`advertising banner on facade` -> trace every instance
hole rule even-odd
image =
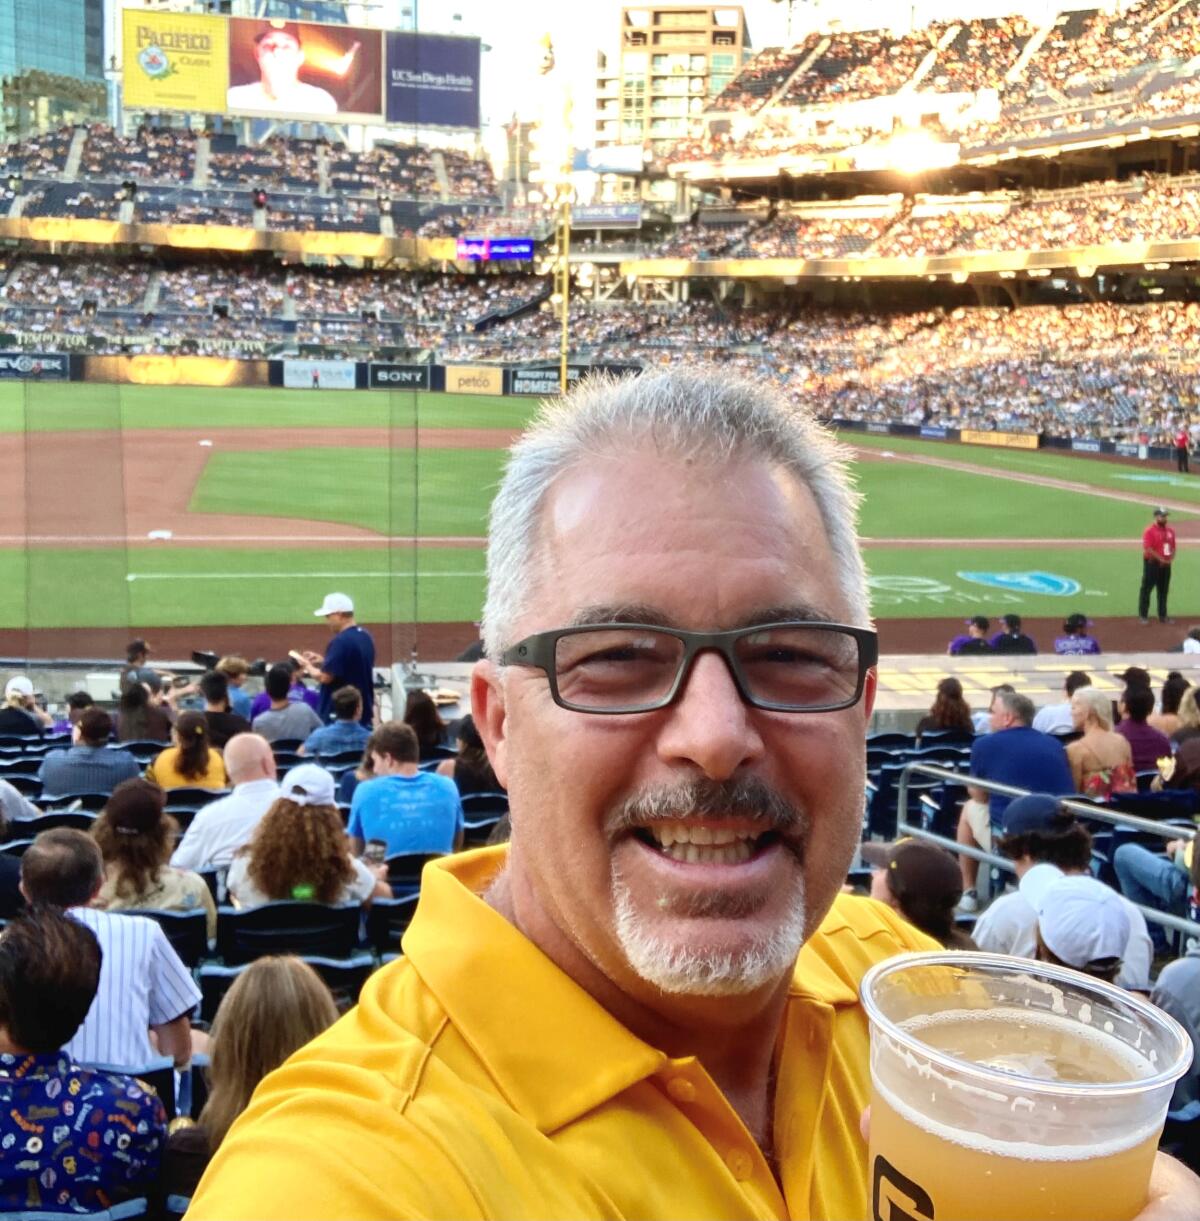
[[[572,207],[572,225],[576,228],[637,228],[641,226],[643,217],[642,205],[638,203],[631,204],[609,204],[577,205]]]
[[[0,380],[67,380],[69,376],[69,358],[66,354],[35,352],[5,351],[0,353]]]
[[[1039,435],[1029,433],[993,432],[962,429],[959,435],[961,443],[1022,449],[1039,449]]]
[[[123,12],[123,99],[129,109],[178,110],[219,113],[225,109],[228,86],[228,48],[226,19],[218,16],[127,8]]]
[[[431,367],[426,365],[372,363],[370,367],[369,378],[369,387],[375,389],[421,390],[426,391],[431,388],[430,381]]]
[[[322,359],[300,360],[286,358],[283,362],[283,385],[287,388],[352,390],[356,388],[356,365],[355,361]]]
[[[87,381],[149,385],[242,386],[266,386],[268,382],[268,362],[264,360],[248,360],[186,355],[140,354],[131,356],[109,355],[88,355],[76,358],[80,363],[77,379]]]
[[[452,365],[445,368],[445,391],[449,393],[502,395],[504,391],[504,370],[497,366],[456,366]]]
[[[396,31],[387,34],[386,120],[390,124],[410,124],[418,126],[478,128],[480,111],[479,92],[480,40],[476,38]]]
[[[228,89],[225,108],[232,114],[272,117],[279,116],[347,121],[378,119],[382,114],[383,62],[383,32],[359,27],[237,17],[229,19],[228,52]]]

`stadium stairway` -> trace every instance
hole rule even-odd
[[[807,73],[814,63],[823,55],[831,40],[826,37],[817,43],[807,56],[803,57],[792,72],[786,76],[766,104],[761,108],[764,113],[778,103],[786,107],[786,103],[783,102],[793,81],[803,74]]]
[[[88,133],[86,126],[77,126],[74,131],[71,143],[61,176],[61,180],[65,182],[72,182],[77,180],[79,170]]]
[[[1053,24],[1047,24],[1038,28],[1029,40],[1012,66],[1004,76],[1004,84],[1010,84],[1015,83],[1021,79],[1028,63],[1037,53],[1054,28]]]
[[[322,144],[317,146],[317,160],[318,194],[323,195],[329,195],[332,189],[331,181],[329,151],[326,145]]]
[[[143,313],[151,313],[156,310],[160,299],[163,276],[162,270],[157,269],[150,273],[147,283],[147,288],[140,307]]]
[[[448,202],[452,199],[451,182],[446,167],[444,155],[440,150],[433,149],[431,153],[431,163],[443,202]]]
[[[209,186],[209,170],[211,150],[211,142],[207,134],[201,134],[196,137],[191,186],[195,189],[204,190]]]
[[[952,46],[961,33],[968,28],[964,25],[951,23],[943,33],[936,45],[923,59],[909,81],[902,87],[902,91],[913,91],[919,86],[920,82],[932,72],[943,52]]]

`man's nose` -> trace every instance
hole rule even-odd
[[[764,746],[754,721],[753,711],[743,700],[727,663],[719,653],[709,651],[698,654],[678,698],[667,710],[667,718],[658,739],[658,753],[668,763],[688,762],[713,780],[728,780],[742,767],[759,759],[764,752]]]

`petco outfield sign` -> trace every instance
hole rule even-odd
[[[48,353],[8,351],[0,353],[0,380],[20,379],[25,380],[68,380],[70,375],[69,357],[64,354],[52,354]]]

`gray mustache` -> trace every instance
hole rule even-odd
[[[763,823],[763,832],[773,831],[790,838],[805,836],[808,830],[808,816],[762,780],[754,777],[721,782],[700,778],[675,785],[656,787],[636,794],[615,808],[606,819],[604,831],[610,837],[659,821],[677,820],[692,817],[737,817]]]

